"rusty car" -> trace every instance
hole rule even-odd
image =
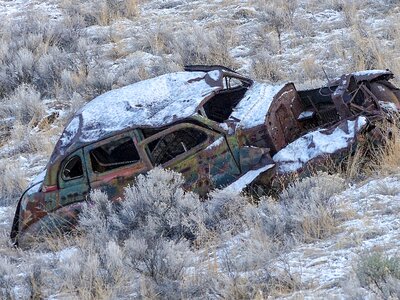
[[[134,181],[135,176],[144,173],[157,166],[174,170],[183,174],[186,181],[185,188],[196,192],[203,196],[216,187],[239,191],[256,179],[262,177],[267,180],[278,174],[298,171],[306,164],[323,156],[332,154],[347,148],[356,142],[360,132],[373,129],[373,121],[385,117],[385,111],[399,108],[400,90],[389,81],[395,76],[388,70],[374,70],[351,73],[329,81],[327,86],[305,90],[297,90],[293,82],[276,85],[254,81],[224,66],[196,66],[185,67],[185,71],[167,74],[109,91],[84,105],[70,120],[57,143],[45,169],[23,194],[18,202],[11,232],[12,242],[21,245],[48,228],[68,226],[75,223],[78,215],[89,196],[91,190],[100,189],[106,192],[112,201],[123,196],[123,188]]]

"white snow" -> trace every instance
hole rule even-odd
[[[66,128],[65,129],[60,139],[62,147],[63,146],[70,144],[72,140],[78,132],[80,124],[79,116],[75,116],[70,122]]]
[[[51,1],[40,1],[18,0],[14,0],[12,1],[8,0],[0,1],[0,15],[4,18],[12,18],[17,19],[23,16],[23,12],[30,11],[31,13],[38,12],[45,14],[53,18],[57,18],[61,16],[61,12],[59,8]]]
[[[43,182],[47,171],[46,169],[41,172],[30,182],[27,193],[30,195],[31,194],[35,193],[39,191],[42,185],[38,183],[40,183]]]
[[[353,75],[358,76],[366,76],[375,75],[383,73],[388,73],[388,71],[386,70],[363,70],[365,71],[360,71],[352,73]]]
[[[388,111],[397,112],[400,110],[398,108],[393,102],[379,101],[379,105],[382,106],[380,107]],[[378,87],[380,87],[379,85]]]
[[[387,90],[383,87],[385,86],[379,85],[377,86],[378,88],[381,92],[385,92]]]
[[[237,180],[232,183],[223,189],[226,192],[234,194],[239,194],[246,186],[252,182],[262,173],[274,167],[276,165],[274,164],[269,164],[265,166],[255,170],[251,170],[246,173],[243,175]]]
[[[2,217],[3,213],[4,215],[7,210],[7,207],[1,207],[0,205],[0,217]]]
[[[222,129],[228,133],[230,135],[234,133],[234,130],[225,123],[220,123],[217,125],[219,125],[221,129]]]
[[[222,142],[223,144],[224,138],[225,137],[221,137],[216,140],[205,149],[207,151],[219,146],[219,144],[220,146]]]
[[[273,156],[273,160],[278,163],[278,170],[283,173],[296,171],[306,163],[312,159],[325,154],[331,154],[341,149],[345,149],[355,137],[356,133],[367,123],[365,117],[359,117],[353,121],[347,121],[348,133],[337,127],[332,133],[328,133],[326,129],[320,129],[309,133],[301,137],[288,145]]]
[[[362,70],[364,71],[359,71],[351,73],[353,75],[359,80],[365,77],[367,77],[375,75],[389,74],[392,72],[385,70]],[[340,77],[336,77],[333,81],[338,81],[342,79]],[[342,83],[344,85],[347,83],[345,79]],[[351,74],[347,74],[345,75],[349,75]]]
[[[65,263],[70,263],[71,259],[73,259],[75,255],[79,252],[79,249],[76,247],[69,247],[64,249],[63,249],[60,251],[56,253],[55,253],[58,258],[60,262]]]
[[[244,97],[231,114],[231,118],[240,120],[237,126],[244,128],[250,128],[264,123],[267,114],[275,95],[282,89],[284,85],[274,85],[263,83],[259,83],[255,82],[251,88],[247,91]]]
[[[302,112],[299,116],[298,119],[299,120],[310,118],[314,116],[315,112],[313,111],[306,111]]]
[[[285,263],[278,262],[275,267],[281,269],[290,267],[292,274],[300,274],[303,287],[301,295],[304,299],[326,298],[345,299],[349,298],[347,287],[353,289],[357,286],[351,282],[357,260],[361,254],[371,253],[382,250],[388,255],[398,255],[398,250],[400,246],[400,223],[398,218],[400,210],[400,182],[397,174],[396,176],[377,179],[358,186],[353,186],[336,196],[336,200],[341,203],[341,211],[345,213],[351,212],[353,216],[339,226],[338,233],[329,238],[308,244],[301,244],[290,251],[281,258]],[[376,295],[372,294],[368,299],[376,299]],[[295,294],[288,299],[298,299]]]
[[[219,70],[214,70],[207,73],[209,74],[207,75],[211,76],[209,77],[215,81],[218,81],[221,77],[222,74],[221,73]]]

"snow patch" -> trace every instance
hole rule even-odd
[[[274,97],[285,85],[273,85],[255,82],[251,88],[247,91],[244,97],[231,114],[231,118],[240,120],[237,126],[244,128],[250,128],[264,123],[267,114]]]
[[[77,116],[73,118],[65,129],[60,139],[61,143],[61,146],[65,146],[71,143],[72,139],[74,138],[77,133],[79,129],[80,123],[79,116]]]
[[[298,120],[308,119],[313,117],[315,114],[315,112],[313,111],[304,111],[299,115]]]
[[[353,75],[358,76],[366,76],[375,75],[383,73],[388,73],[388,71],[386,70],[363,70],[365,71],[360,71],[352,73]]]
[[[397,107],[393,102],[379,101],[379,106],[380,104],[381,108],[387,110],[387,111],[398,112],[398,108]],[[379,85],[378,87],[380,87]]]
[[[76,247],[68,247],[70,248],[66,248],[56,253],[57,256],[60,262],[65,263],[66,263],[70,262],[79,251],[80,250]]]
[[[348,146],[351,140],[355,138],[356,134],[366,123],[366,117],[359,117],[353,121],[347,121],[348,133],[338,127],[331,133],[327,133],[327,129],[320,129],[309,133],[303,136],[291,143],[274,155],[273,160],[279,164],[278,171],[284,173],[289,172],[293,172],[304,166],[304,164],[315,158],[324,154],[331,154]]]
[[[221,72],[218,70],[214,70],[209,72],[208,73],[209,76],[212,80],[217,81],[219,80],[221,76]]]
[[[229,193],[238,194],[249,184],[255,180],[260,174],[274,167],[276,165],[274,164],[269,164],[265,166],[256,170],[251,170],[246,173],[237,180],[226,187],[223,190]]]
[[[205,149],[206,151],[211,150],[214,148],[215,148],[219,146],[223,143],[224,139],[224,137],[221,137],[216,140]]]

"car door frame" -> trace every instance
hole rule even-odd
[[[148,158],[154,168],[156,166],[151,155],[150,151],[147,146],[150,143],[171,133],[181,129],[189,128],[193,128],[201,131],[205,133],[208,138],[203,142],[183,153],[178,155],[174,158],[162,164],[161,163],[161,167],[168,168],[177,164],[181,163],[194,155],[199,152],[208,149],[206,148],[216,142],[219,138],[223,138],[225,145],[226,143],[227,150],[231,156],[234,165],[237,169],[239,177],[241,172],[240,166],[235,158],[235,156],[228,142],[225,134],[219,131],[212,130],[192,123],[179,123],[168,128],[142,140],[138,143],[138,147],[139,147],[147,154]],[[205,192],[199,192],[202,194],[206,193]],[[213,138],[209,139],[211,135]]]
[[[58,185],[59,189],[56,191],[59,197],[59,202],[57,206],[58,208],[67,206],[77,202],[81,202],[86,200],[86,197],[90,191],[89,179],[88,176],[85,157],[84,156],[84,152],[82,148],[75,151],[65,158],[60,165],[59,171],[57,177]],[[63,171],[65,167],[71,159],[76,156],[79,156],[82,164],[82,174],[81,176],[69,179],[64,178]],[[85,191],[82,191],[82,196],[79,196],[79,190],[74,193],[73,192],[69,193],[67,189],[72,189],[76,186],[78,190],[79,186],[86,186]],[[50,193],[46,193],[46,197],[50,197]]]
[[[89,185],[91,189],[100,189],[106,191],[110,199],[114,200],[122,196],[123,192],[123,188],[127,186],[131,179],[132,179],[139,174],[148,171],[150,168],[149,162],[143,156],[138,146],[137,134],[131,129],[101,140],[97,141],[86,146],[83,149],[86,162]],[[98,173],[93,170],[90,154],[91,151],[103,145],[108,144],[114,140],[115,141],[125,137],[130,137],[132,140],[139,157],[138,161],[130,164],[124,165],[104,172]],[[116,182],[115,184],[111,183],[114,181]]]

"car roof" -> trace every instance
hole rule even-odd
[[[391,71],[387,69],[388,70],[368,70],[360,71],[342,75],[342,77],[340,77],[333,79],[330,83],[331,86],[340,84],[344,75],[344,79],[345,78],[349,76],[353,76],[357,82],[364,81],[370,81],[378,79],[384,79],[388,80],[393,78],[395,76],[394,75]]]
[[[195,114],[203,103],[224,87],[223,80],[225,69],[214,69],[207,72],[199,71],[187,71],[171,73],[135,83],[127,86],[109,91],[95,98],[82,107],[70,120],[56,145],[54,152],[50,160],[52,161],[58,156],[63,156],[87,144],[103,139],[130,128],[155,128],[168,125],[190,117]]]

